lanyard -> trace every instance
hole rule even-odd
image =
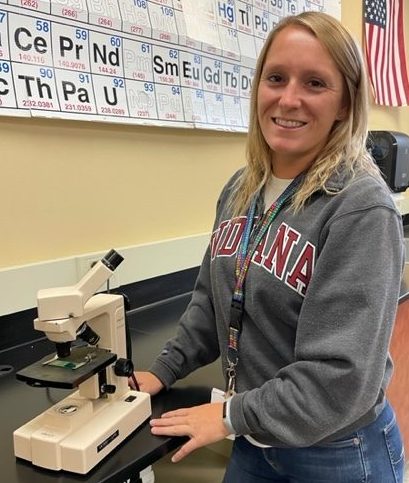
[[[259,193],[254,196],[249,208],[243,234],[238,250],[235,269],[236,282],[232,298],[230,316],[229,336],[227,358],[228,365],[227,370],[227,380],[226,395],[230,396],[234,394],[236,373],[235,369],[238,363],[238,345],[242,327],[242,320],[244,309],[244,284],[252,258],[257,247],[265,235],[271,224],[281,210],[284,205],[294,194],[298,188],[303,178],[302,174],[297,176],[270,207],[264,215],[254,225],[257,203],[259,197]]]

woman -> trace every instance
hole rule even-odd
[[[177,335],[169,342],[148,373],[136,373],[141,389],[153,394],[220,356],[226,376],[226,404],[218,402],[170,412],[151,422],[153,435],[187,435],[191,438],[172,458],[177,462],[198,447],[220,440],[230,433],[237,434],[224,483],[291,482],[303,483],[401,482],[403,478],[403,446],[394,414],[384,395],[393,369],[388,351],[397,305],[404,254],[401,220],[379,172],[365,148],[367,132],[367,82],[359,48],[338,21],[325,14],[309,12],[283,19],[269,36],[260,55],[253,83],[247,158],[247,166],[229,181],[219,199],[212,239],[202,265],[192,299],[179,324]]]

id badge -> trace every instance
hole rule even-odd
[[[226,401],[225,394],[225,392],[224,391],[217,388],[212,388],[211,395],[211,403],[224,402]]]

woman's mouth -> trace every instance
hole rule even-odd
[[[294,120],[285,119],[281,118],[276,117],[272,118],[272,119],[275,124],[281,127],[294,129],[292,128],[299,128],[307,124],[308,123],[300,121]]]

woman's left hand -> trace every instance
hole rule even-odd
[[[158,436],[187,436],[191,439],[181,447],[172,457],[172,462],[178,462],[195,450],[201,447],[224,439],[229,433],[224,424],[222,415],[223,409],[223,403],[210,403],[194,407],[179,409],[162,414],[161,419],[151,419],[151,433]]]

